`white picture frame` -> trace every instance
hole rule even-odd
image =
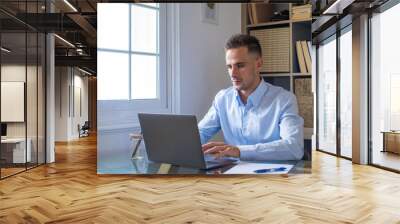
[[[201,19],[203,23],[208,23],[216,25],[218,25],[219,8],[219,4],[210,2],[208,3],[202,3],[201,6]]]
[[[24,114],[25,110],[25,82],[16,81],[14,82],[1,81],[1,122],[25,122],[25,118]]]

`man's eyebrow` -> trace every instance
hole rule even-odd
[[[227,66],[232,65],[243,64],[248,63],[244,61],[242,62],[238,62],[231,64],[227,64]]]

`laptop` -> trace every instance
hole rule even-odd
[[[149,160],[157,162],[202,169],[211,169],[231,164],[238,159],[227,157],[217,159],[211,155],[204,155],[202,148],[196,117],[192,115],[151,114],[139,113],[138,116],[146,149]]]

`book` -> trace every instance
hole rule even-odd
[[[254,21],[254,17],[252,11],[252,7],[250,3],[248,4],[247,5],[248,16],[249,18],[250,24],[255,24]]]
[[[310,50],[312,50],[308,48],[308,46],[307,41],[301,41],[303,52],[305,60],[308,73],[311,73],[312,71],[312,64]]]
[[[251,9],[252,13],[251,13],[253,17],[253,21],[254,23],[252,24],[258,24],[259,22],[257,13],[256,4],[257,3],[250,3],[251,5]]]
[[[310,53],[312,50],[312,46],[311,41],[307,41],[307,43],[309,51]]]
[[[307,73],[307,69],[306,67],[304,55],[303,53],[301,41],[296,41],[296,50],[297,54],[298,62],[300,68],[300,72],[303,73]]]

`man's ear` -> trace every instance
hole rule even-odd
[[[258,56],[256,60],[256,66],[258,70],[261,70],[262,64],[263,66],[263,61],[261,56]]]

